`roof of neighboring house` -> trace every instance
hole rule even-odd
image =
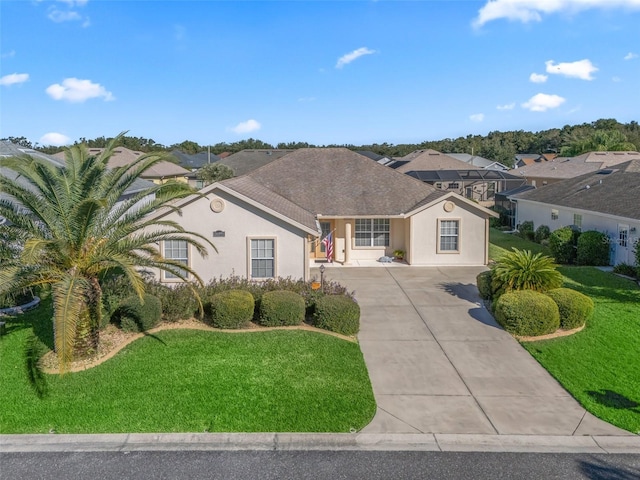
[[[209,163],[213,163],[220,160],[220,157],[212,153],[205,152],[201,152],[194,154],[187,154],[178,150],[172,150],[171,155],[176,158],[180,166],[190,170],[196,170]]]
[[[147,179],[158,179],[176,177],[180,176],[185,178],[190,172],[190,171],[174,163],[167,161],[161,161],[146,171],[141,177]],[[111,157],[108,162],[108,166],[112,168],[126,166],[132,163],[145,154],[144,152],[136,151],[131,150],[125,147],[120,146],[115,148]],[[100,155],[105,149],[103,148],[88,148],[89,155]],[[64,152],[58,152],[54,156],[63,160]]]
[[[523,154],[516,154],[515,157],[516,161],[523,160],[528,160],[535,161],[540,159],[541,155],[536,153],[527,153]]]
[[[549,161],[545,161],[514,169],[509,171],[515,175],[520,175],[524,177],[545,178],[571,178],[631,160],[640,159],[640,153],[629,151],[623,152],[591,152],[575,157],[558,157]]]
[[[389,216],[407,213],[422,205],[425,200],[435,200],[446,193],[420,181],[376,163],[357,153],[344,148],[306,148],[297,150],[246,175],[257,183],[306,210],[315,214],[325,216]],[[234,178],[220,183],[232,188]]]
[[[410,171],[405,173],[424,182],[461,181],[474,181],[511,180],[524,182],[523,178],[503,171],[497,170],[474,169],[472,170],[440,170]]]
[[[295,151],[290,149],[246,149],[223,158],[218,162],[231,168],[236,176],[240,176],[248,173],[288,154]]]
[[[573,208],[640,220],[640,210],[639,206],[640,192],[640,159],[637,159],[568,179],[517,195],[513,198]]]
[[[469,164],[453,157],[431,149],[419,150],[411,153],[399,160],[407,161],[407,163],[394,168],[398,171],[404,173],[410,171],[435,170],[467,170],[470,168]]]
[[[517,194],[531,190],[537,188],[531,185],[526,184],[515,188],[508,190],[496,193],[496,199],[501,197],[506,198],[510,197]]]
[[[466,163],[473,166],[485,169],[502,170],[508,170],[508,167],[496,161],[490,160],[486,158],[480,156],[463,153],[447,153],[446,155]]]

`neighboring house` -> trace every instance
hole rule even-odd
[[[631,160],[640,159],[640,153],[631,151],[626,151],[622,152],[591,152],[575,157],[557,157],[548,161],[542,161],[511,170],[510,173],[520,176],[526,180],[527,184],[537,187],[551,184],[565,179],[572,178],[625,162]]]
[[[394,161],[396,160],[391,157],[380,155],[374,152],[368,151],[358,151],[356,152],[379,163],[382,165],[388,165],[391,163],[396,162]]]
[[[552,231],[564,226],[575,225],[583,231],[596,230],[606,233],[611,241],[611,264],[623,263],[634,264],[633,246],[640,236],[640,159],[623,163],[522,193],[516,194],[509,198],[517,203],[516,214],[516,222],[533,221],[535,228],[546,224]]]
[[[235,176],[240,176],[248,173],[288,154],[296,150],[286,149],[246,149],[236,153],[222,158],[218,162],[229,167],[233,170]]]
[[[464,162],[471,166],[484,169],[491,170],[505,171],[509,170],[509,167],[499,162],[488,159],[480,156],[463,153],[447,153],[446,155],[456,159]]]
[[[174,163],[167,161],[161,161],[149,169],[145,173],[141,178],[160,184],[170,180],[176,180],[187,184],[190,171]],[[116,147],[107,165],[112,168],[126,166],[132,163],[146,153],[132,150],[125,147]],[[100,155],[104,150],[104,148],[88,148],[90,155]],[[59,152],[53,156],[59,159],[64,159],[64,152]]]
[[[411,171],[446,170],[467,170],[474,169],[467,163],[457,159],[449,155],[430,149],[418,150],[398,159],[396,163],[389,166],[403,173]],[[476,167],[477,170],[483,167]]]
[[[175,205],[180,211],[163,211],[156,215],[179,222],[186,230],[197,232],[212,239],[217,249],[204,260],[184,242],[167,242],[161,246],[163,255],[186,263],[207,281],[221,276],[238,275],[257,280],[281,276],[310,279],[310,263],[326,261],[326,249],[322,240],[330,234],[335,263],[348,264],[365,260],[374,261],[383,256],[392,256],[395,250],[404,250],[406,262],[412,265],[450,266],[457,265],[485,265],[488,260],[488,220],[496,214],[456,194],[444,192],[408,176],[392,170],[346,148],[307,148],[294,151],[248,174],[215,183]],[[178,281],[163,272],[158,280],[165,282]]]
[[[216,162],[220,160],[220,157],[210,152],[201,152],[194,154],[188,154],[184,153],[179,150],[174,150],[169,154],[174,157],[179,165],[184,168],[191,171],[195,171],[208,164]]]
[[[514,160],[514,169],[527,166],[532,165],[536,163],[544,162],[548,160],[548,158],[540,154],[536,154],[530,153],[532,154],[516,154]]]

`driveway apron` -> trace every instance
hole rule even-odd
[[[354,291],[361,310],[361,327],[358,338],[369,373],[378,407],[374,420],[363,429],[363,433],[406,433],[544,435],[619,435],[630,434],[588,414],[513,337],[496,324],[491,314],[484,308],[475,285],[475,276],[484,269],[480,267],[380,267],[348,268],[332,267],[326,269],[325,278],[339,282]]]

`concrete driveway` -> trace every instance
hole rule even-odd
[[[476,267],[393,267],[352,268],[335,266],[326,269],[325,278],[337,281],[354,291],[361,308],[361,329],[358,337],[369,372],[378,408],[374,420],[363,429],[363,433],[411,433],[533,435],[629,435],[629,433],[602,421],[588,413],[507,333],[496,324],[491,314],[483,307],[475,286],[475,276],[483,269]]]

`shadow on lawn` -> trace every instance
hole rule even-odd
[[[594,480],[631,480],[640,478],[640,470],[634,467],[615,465],[602,458],[592,456],[586,460],[578,459],[578,466],[582,474],[587,478]]]
[[[640,407],[640,403],[637,402],[628,398],[623,395],[607,389],[599,391],[587,391],[586,393],[598,403],[606,407],[624,410],[628,410],[640,413],[640,409],[636,407]]]

